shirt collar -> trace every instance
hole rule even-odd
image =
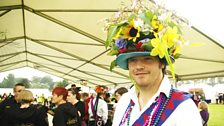
[[[171,86],[170,82],[167,76],[165,74],[164,77],[158,90],[157,93],[163,92],[167,97],[169,97]]]

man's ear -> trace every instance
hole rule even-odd
[[[63,99],[63,95],[61,95],[57,96],[61,99]]]
[[[165,68],[165,64],[160,62],[159,65],[160,68],[163,69]]]

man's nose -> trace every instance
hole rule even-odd
[[[144,68],[144,64],[143,64],[142,60],[137,60],[136,63],[136,68],[139,69],[143,69]]]

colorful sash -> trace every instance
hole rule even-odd
[[[173,89],[172,90],[171,95],[169,99],[167,98],[165,94],[162,94],[162,100],[163,98],[162,104],[166,104],[164,105],[161,105],[162,107],[158,107],[159,110],[158,113],[153,116],[154,118],[152,121],[151,119],[152,125],[161,126],[171,114],[172,114],[179,104],[180,104],[184,101],[191,97],[191,95],[187,93],[183,92]],[[153,103],[149,108],[144,111],[140,117],[136,120],[132,126],[144,126],[145,122],[149,120],[149,117],[153,110],[153,107],[154,109],[156,103]],[[130,107],[131,103],[133,106],[133,104],[131,101],[129,105]],[[120,126],[123,124],[121,123],[120,123]],[[167,103],[164,102],[167,101]],[[164,109],[163,106],[165,107]]]

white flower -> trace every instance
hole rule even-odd
[[[144,21],[143,20],[138,18],[138,19],[134,21],[134,27],[139,27],[137,26],[143,27],[144,23]]]

